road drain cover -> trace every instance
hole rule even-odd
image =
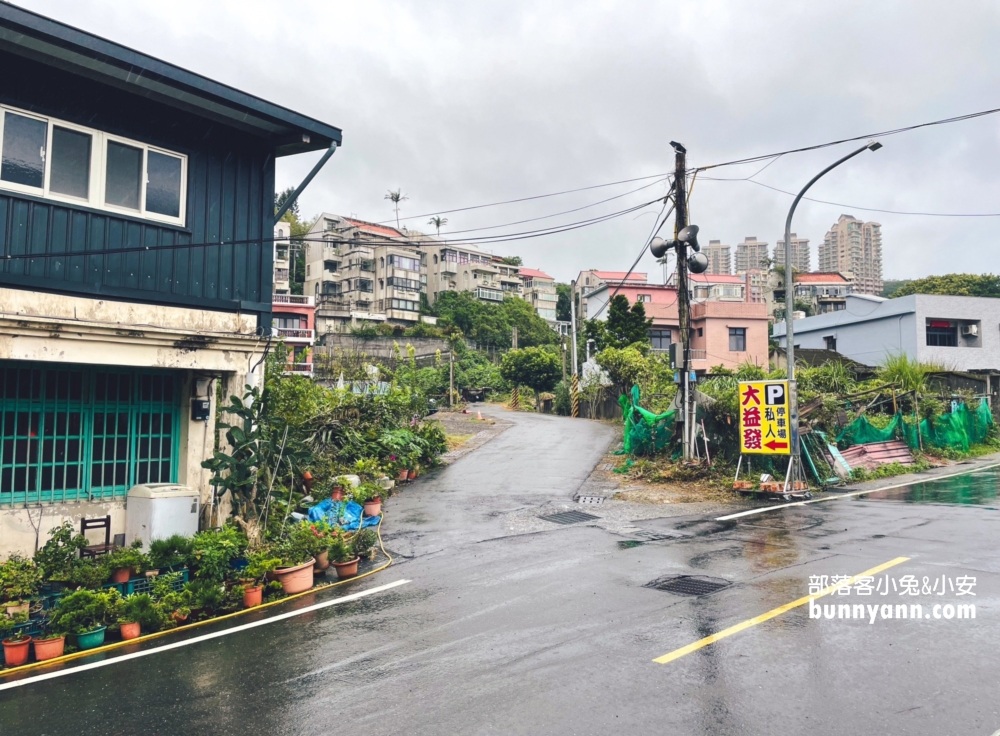
[[[723,579],[684,575],[680,576],[670,576],[659,578],[647,583],[644,587],[656,589],[677,594],[697,596],[710,594],[729,586],[730,582]]]
[[[568,511],[540,517],[541,519],[560,524],[572,524],[597,519],[601,517],[578,511]]]
[[[575,497],[575,501],[580,504],[599,505],[603,503],[606,497],[594,496],[579,495]]]

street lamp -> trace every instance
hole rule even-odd
[[[876,141],[869,141],[865,145],[843,157],[821,171],[806,184],[794,199],[786,219],[784,233],[785,255],[784,275],[785,289],[785,324],[787,373],[790,389],[795,378],[793,314],[794,308],[794,294],[793,263],[791,241],[791,225],[793,216],[798,203],[809,188],[828,172],[857,155],[867,150],[875,151],[881,148],[882,144]],[[795,468],[800,467],[800,446],[798,428],[797,392],[792,389],[790,398],[791,430],[791,462],[789,468],[789,478]]]

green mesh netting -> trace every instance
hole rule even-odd
[[[660,414],[655,414],[640,406],[640,390],[638,386],[633,386],[629,395],[620,395],[619,401],[624,417],[624,427],[623,448],[614,454],[626,454],[636,456],[652,455],[662,451],[669,445],[674,432],[674,409]]]
[[[920,437],[918,438],[916,422],[906,420],[898,413],[884,429],[875,428],[863,415],[843,429],[837,438],[837,442],[848,446],[876,442],[882,442],[898,438],[903,440],[912,449],[919,449],[921,440],[924,445],[967,452],[971,444],[979,443],[984,440],[994,422],[988,406],[984,399],[975,410],[970,410],[963,404],[959,404],[951,413],[938,416],[931,421],[921,420],[919,424]]]

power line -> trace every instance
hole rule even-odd
[[[611,302],[615,297],[629,276],[634,270],[644,255],[652,240],[666,222],[666,221],[674,209],[672,205],[670,210],[666,211],[667,205],[670,201],[670,192],[663,200],[663,207],[654,222],[654,226],[638,254],[635,260],[622,279],[609,296],[608,300],[588,319],[596,319]],[[672,185],[671,194],[674,188]]]
[[[887,214],[911,216],[943,217],[962,218],[977,218],[1000,217],[1000,213],[950,213],[915,211],[899,211],[859,206],[822,200],[809,197],[802,197],[807,201],[829,205],[847,209]],[[765,183],[749,179],[728,179],[703,176],[702,179],[713,181],[727,181],[746,182],[794,197],[796,194]]]
[[[954,123],[994,114],[1000,112],[1000,108],[994,108],[978,112],[960,115],[879,132],[865,134],[804,147],[786,150],[781,152],[757,156],[704,166],[698,166],[695,170],[704,171],[719,167],[750,163],[790,154],[805,152],[857,141],[890,136],[923,128]]]
[[[596,189],[603,188],[653,179],[664,179],[670,176],[669,172],[650,175],[572,189],[496,202],[485,204],[437,211],[399,218],[401,220],[408,220],[474,210],[503,205],[531,201]],[[395,218],[391,220],[380,221],[373,224],[390,224],[396,221]]]

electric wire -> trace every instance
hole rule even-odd
[[[881,138],[923,128],[960,122],[998,113],[1000,108],[995,108],[972,113],[964,114],[883,131],[850,137],[764,155],[756,156],[703,166],[697,166],[696,170],[706,171],[714,168],[755,162],[789,154],[806,152],[851,142]]]

